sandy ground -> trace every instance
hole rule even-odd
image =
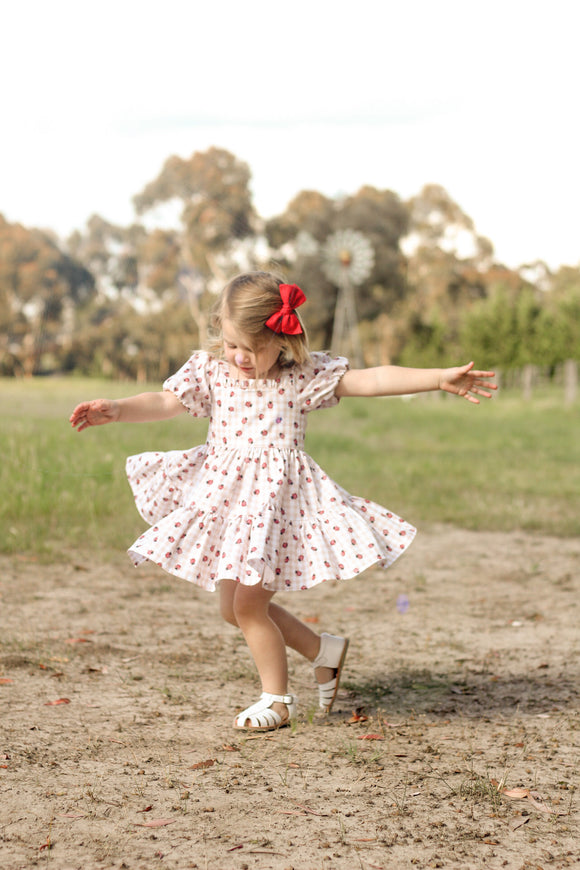
[[[62,870],[102,868],[265,868],[307,870],[314,868],[564,868],[580,863],[578,783],[580,728],[579,706],[580,542],[519,534],[486,534],[438,528],[423,530],[411,549],[389,573],[375,571],[341,585],[330,583],[308,593],[279,597],[316,628],[351,635],[351,646],[338,702],[330,717],[318,717],[310,665],[291,654],[291,688],[301,699],[297,725],[264,736],[233,731],[232,716],[260,694],[253,666],[240,635],[217,617],[217,598],[150,567],[134,570],[122,554],[100,567],[80,552],[64,563],[49,566],[18,558],[0,559],[0,865],[4,870],[48,866]]]

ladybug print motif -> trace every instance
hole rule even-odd
[[[336,405],[335,388],[348,367],[347,360],[313,352],[308,363],[285,370],[279,378],[268,380],[230,380],[227,363],[204,352],[196,352],[181,369],[164,383],[164,389],[174,393],[192,416],[210,419],[206,443],[186,451],[150,452],[127,458],[127,473],[139,513],[150,526],[131,546],[129,553],[135,566],[148,559],[169,572],[213,592],[221,578],[251,585],[258,583],[271,590],[292,591],[307,589],[326,580],[354,577],[372,565],[390,566],[412,542],[416,530],[391,511],[361,497],[351,495],[329,478],[303,448],[308,412]]]

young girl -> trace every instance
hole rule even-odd
[[[213,320],[221,341],[218,353],[196,352],[163,386],[163,392],[146,393],[120,400],[99,399],[77,405],[69,420],[78,430],[113,422],[138,422],[165,419],[187,412],[211,418],[206,444],[184,452],[146,453],[128,458],[127,472],[139,512],[151,526],[128,550],[135,566],[149,559],[165,570],[209,590],[219,589],[222,618],[241,629],[255,662],[263,688],[260,700],[237,715],[233,727],[266,731],[288,724],[296,715],[296,697],[288,692],[286,647],[291,647],[313,663],[321,708],[328,712],[334,703],[348,645],[347,638],[316,633],[273,600],[276,591],[305,590],[325,580],[353,577],[375,563],[387,568],[411,543],[416,529],[390,511],[366,499],[351,495],[331,480],[303,450],[307,413],[333,406],[343,397],[399,395],[441,389],[478,403],[478,396],[490,397],[492,372],[474,371],[473,363],[450,369],[414,369],[388,366],[350,371],[347,360],[309,351],[303,323],[296,309],[306,301],[301,289],[263,271],[235,277],[225,288]]]

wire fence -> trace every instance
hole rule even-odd
[[[579,362],[571,359],[560,365],[551,367],[545,367],[529,364],[521,368],[496,371],[496,381],[499,387],[496,395],[502,391],[519,392],[525,400],[530,400],[539,393],[552,392],[556,391],[561,394],[563,402],[566,406],[571,406],[578,400]]]

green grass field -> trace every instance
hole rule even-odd
[[[382,503],[417,525],[442,522],[477,530],[525,530],[560,536],[574,536],[580,534],[580,407],[565,408],[559,394],[544,394],[527,403],[507,392],[477,407],[453,397],[420,396],[413,399],[344,400],[336,408],[311,415],[306,449],[334,479],[350,491]],[[0,467],[0,551],[49,558],[78,549],[104,554],[127,547],[145,527],[134,506],[124,472],[125,456],[143,451],[187,448],[204,441],[207,423],[184,416],[161,423],[107,426],[78,434],[71,429],[67,419],[76,402],[102,395],[113,397],[140,391],[135,385],[71,379],[38,379],[29,381],[0,380],[2,463]]]

